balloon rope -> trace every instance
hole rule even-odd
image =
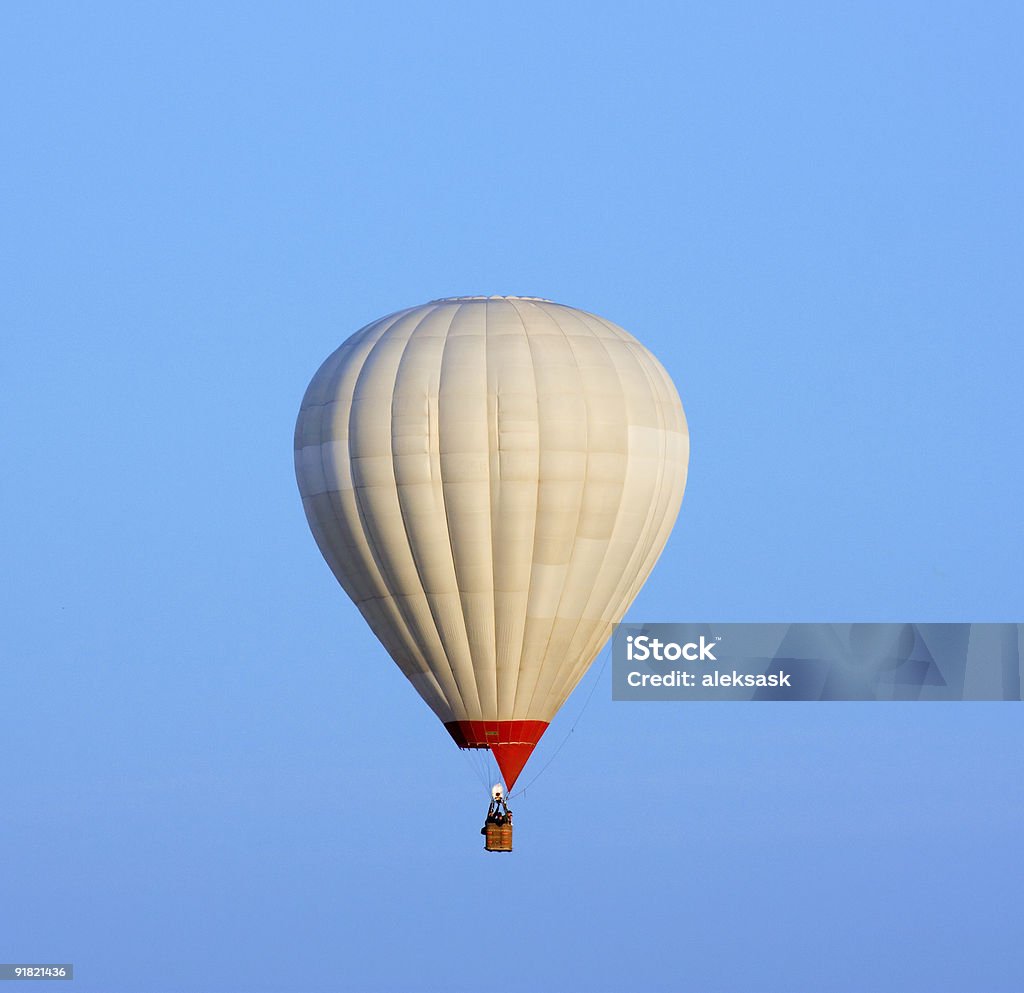
[[[601,680],[604,671],[611,656],[610,640],[604,652],[605,657],[596,679],[592,685],[582,708],[578,714],[565,737],[547,762],[527,784],[509,795],[509,800],[524,794],[529,787],[535,784],[554,761],[573,733],[587,709],[595,691]]]
[[[476,779],[483,787],[485,791],[490,792],[490,787],[485,766],[482,762],[481,757],[474,753],[478,750],[470,749],[460,749],[460,752],[465,756],[466,760]]]
[[[492,787],[496,782],[500,782],[500,773],[489,749],[460,749],[478,781],[483,787],[488,796],[490,796]]]

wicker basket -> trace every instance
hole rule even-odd
[[[502,824],[488,823],[485,827],[485,850],[492,852],[509,852],[513,851],[512,842],[512,827],[510,823]]]

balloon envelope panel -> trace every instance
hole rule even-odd
[[[504,747],[523,760],[622,617],[655,563],[678,513],[686,478],[689,439],[679,395],[659,362],[625,330],[591,314],[534,297],[443,299],[388,316],[359,330],[325,361],[307,389],[296,427],[296,474],[311,530],[330,568],[397,664],[462,747]]]

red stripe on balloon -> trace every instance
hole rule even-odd
[[[444,725],[459,748],[487,748],[491,750],[500,769],[507,788],[511,789],[540,739],[549,726],[548,722],[532,720],[516,720],[512,721],[452,721]]]

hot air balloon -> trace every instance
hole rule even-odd
[[[510,790],[550,722],[578,683],[651,572],[677,516],[686,480],[689,440],[682,405],[668,374],[648,350],[623,329],[595,315],[538,297],[477,297],[442,298],[389,315],[360,329],[329,356],[312,379],[302,402],[295,433],[296,474],[307,518],[324,559],[388,652],[461,749],[490,749]]]

